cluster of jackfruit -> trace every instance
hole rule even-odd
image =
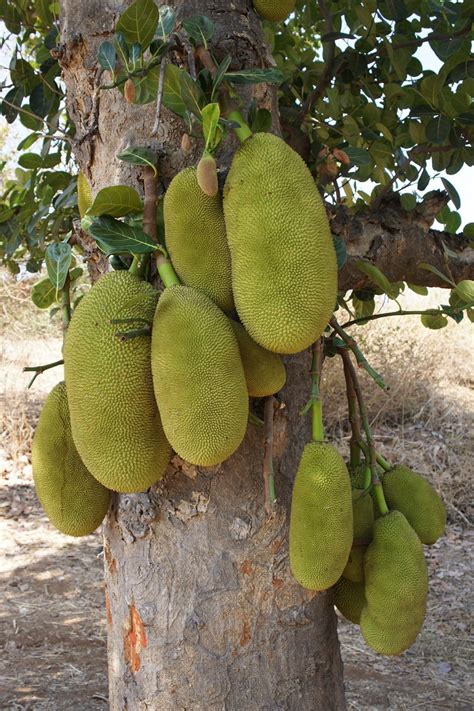
[[[370,490],[353,488],[353,542],[348,562],[334,588],[334,604],[347,619],[359,626],[368,645],[380,654],[391,655],[400,654],[413,644],[422,626],[425,614],[428,588],[428,575],[422,544],[434,544],[443,533],[446,522],[446,513],[440,497],[427,481],[407,467],[398,465],[380,477],[389,513],[381,516],[376,513]],[[353,487],[361,487],[362,478],[360,470],[353,473]]]
[[[161,294],[133,273],[121,270],[108,273],[83,297],[74,312],[65,336],[64,349],[66,405],[70,426],[68,437],[77,462],[97,483],[97,491],[138,492],[148,488],[163,476],[173,450],[191,464],[206,467],[221,463],[234,453],[245,436],[249,412],[249,398],[270,396],[285,386],[286,374],[280,354],[299,352],[318,339],[330,318],[336,302],[336,258],[325,210],[312,176],[299,156],[278,137],[259,133],[247,139],[235,154],[222,197],[217,188],[214,158],[207,157],[197,168],[187,168],[174,177],[164,197],[165,242],[176,275]],[[35,439],[36,461],[48,461],[40,456],[51,441],[67,436],[56,419],[48,425],[44,415]],[[68,496],[58,493],[59,477],[56,469],[41,468],[41,501],[56,501],[60,494],[62,507],[68,507]],[[77,496],[69,511],[71,518],[82,505],[94,510],[94,524],[104,515],[102,494],[94,507],[89,498]],[[67,459],[57,465],[67,481],[72,475]],[[59,520],[49,504],[44,508],[56,526]]]

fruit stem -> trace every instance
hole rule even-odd
[[[234,127],[233,129],[238,139],[242,143],[247,139],[253,135],[251,130],[242,115],[240,111],[236,110],[232,110],[226,117],[227,119],[241,125],[238,128]]]
[[[157,269],[164,286],[167,288],[181,283],[178,277],[170,260],[165,257],[163,253],[159,253],[156,259],[156,263]]]
[[[376,382],[379,387],[385,391],[389,391],[390,387],[386,385],[381,375],[370,365],[360,349],[354,339],[347,334],[344,329],[340,326],[335,317],[330,320],[330,325],[353,353],[359,366],[365,369],[372,379]]]
[[[133,259],[131,264],[128,270],[131,275],[138,276],[139,267],[140,263],[140,256],[137,254],[133,254]]]
[[[389,471],[392,467],[392,466],[383,456],[378,453],[376,455],[377,462],[385,471]]]
[[[346,392],[348,405],[349,417],[351,428],[350,451],[350,464],[353,469],[360,465],[360,456],[361,450],[358,443],[362,439],[359,413],[357,405],[357,398],[353,382],[345,361],[343,359],[343,364],[346,387]]]
[[[320,395],[320,381],[323,359],[322,339],[318,339],[313,345],[312,350],[311,379],[312,379],[311,398],[312,420],[312,440],[315,442],[324,442],[325,436],[324,429],[322,401]]]
[[[59,360],[45,365],[24,367],[22,372],[34,372],[35,374],[28,385],[28,390],[32,386],[37,377],[41,374],[50,369],[64,364],[64,359]]]
[[[69,325],[71,318],[70,286],[70,278],[68,272],[61,294],[62,315],[63,325],[63,334],[65,333]]]
[[[276,498],[274,477],[273,454],[273,434],[274,412],[274,405],[275,401],[273,396],[265,398],[264,413],[265,441],[264,444],[264,458],[263,469],[265,506],[265,510],[268,516],[272,515],[273,508],[276,502]]]
[[[368,415],[364,399],[356,371],[351,359],[350,353],[344,346],[337,349],[352,380],[358,404],[364,430],[366,436],[368,453],[368,461],[371,473],[371,479],[379,509],[382,514],[388,513],[388,509],[378,475],[377,470],[377,465],[376,452],[372,433],[369,422]]]

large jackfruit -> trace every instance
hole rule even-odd
[[[414,472],[407,467],[399,464],[384,475],[382,481],[384,494],[389,508],[402,512],[423,543],[429,545],[433,544],[443,535],[446,523],[446,511],[441,499],[433,487],[420,475]]]
[[[295,0],[253,0],[254,7],[260,16],[268,20],[276,22],[286,19],[294,9],[295,5]]]
[[[163,474],[172,452],[165,438],[153,392],[150,357],[151,351],[150,336],[142,335],[124,341],[117,337],[117,332],[137,329],[143,324],[141,320],[152,322],[158,295],[151,286],[125,271],[116,271],[105,275],[82,299],[74,313],[66,335],[64,351],[65,375],[71,418],[73,437],[80,456],[93,476],[107,488],[124,493],[143,491],[157,481]],[[115,319],[126,319],[132,322],[117,325],[110,322]]]
[[[336,257],[325,209],[309,170],[300,156],[281,139],[271,134],[258,133],[244,141],[234,156],[224,189],[224,210],[232,263],[232,278],[235,303],[242,323],[253,339],[267,350],[289,354],[303,350],[319,338],[327,324],[335,307],[337,287],[337,270]]]
[[[342,574],[344,578],[352,582],[364,582],[364,559],[367,548],[367,546],[361,545],[353,545],[350,552],[348,561]]]
[[[366,602],[364,588],[364,584],[359,582],[351,582],[342,576],[333,589],[333,603],[346,619],[356,624],[360,623],[361,614]]]
[[[33,476],[37,495],[42,506],[51,523],[60,531],[70,536],[83,536],[92,533],[100,524],[107,513],[110,497],[110,491],[99,483],[89,472],[80,458],[72,438],[69,411],[65,383],[62,382],[55,386],[48,396],[42,409],[33,440],[32,451],[32,460]]]
[[[279,355],[266,350],[253,340],[242,325],[230,319],[237,340],[244,370],[249,395],[255,397],[263,397],[271,395],[282,389],[286,381],[286,373],[284,365]]]
[[[192,464],[212,467],[230,457],[240,444],[245,434],[248,416],[248,395],[245,377],[236,338],[229,320],[205,294],[187,286],[173,286],[165,290],[159,301],[154,321],[152,341],[152,364],[154,388],[166,435],[172,446],[181,457]]]
[[[369,543],[372,539],[372,532],[374,521],[374,511],[373,502],[371,496],[363,490],[359,489],[352,490],[353,512],[353,532],[354,540]]]
[[[425,614],[428,585],[428,575],[421,542],[402,513],[394,511],[377,519],[374,524],[373,539],[367,550],[364,561],[366,605],[361,616],[361,630],[368,644],[377,651],[384,654],[399,654],[410,646],[414,641],[421,628]]]
[[[203,192],[198,183],[196,168],[187,168],[176,175],[165,194],[164,205],[165,240],[174,267],[182,282],[203,292],[225,311],[231,311],[234,307],[231,273],[231,259],[227,242],[221,195],[210,197]]]
[[[340,577],[348,560],[352,542],[353,524],[352,503],[350,479],[345,463],[338,451],[331,444],[312,442],[305,446],[294,484],[292,498],[289,537],[290,564],[293,576],[303,587],[313,590],[323,590],[332,586]]]

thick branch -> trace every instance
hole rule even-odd
[[[347,249],[347,261],[340,274],[339,282],[341,290],[358,289],[374,286],[368,277],[357,268],[356,264],[361,259],[366,259],[379,268],[391,282],[404,281],[419,285],[444,287],[449,286],[434,274],[417,266],[424,262],[433,265],[443,273],[452,275],[456,282],[466,279],[474,279],[474,250],[467,239],[460,235],[454,235],[430,228],[434,217],[428,204],[423,209],[423,203],[414,211],[407,213],[401,208],[398,196],[393,195],[380,206],[376,213],[371,212],[355,215],[343,207],[339,207],[331,222],[331,231],[343,238]],[[446,255],[445,247],[450,251],[449,258]],[[436,213],[442,208],[436,207]]]

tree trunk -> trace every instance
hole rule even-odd
[[[309,594],[296,584],[289,573],[287,553],[288,508],[292,481],[303,446],[309,438],[307,423],[298,413],[309,393],[309,361],[305,353],[288,362],[288,380],[276,418],[276,482],[279,504],[273,518],[265,517],[262,476],[263,431],[252,424],[240,450],[221,467],[203,471],[175,459],[162,483],[145,494],[115,496],[104,531],[106,597],[111,710],[136,711],[265,709],[338,710],[345,707],[335,616],[328,594]],[[94,0],[84,3],[62,0],[60,57],[68,93],[68,109],[76,125],[75,153],[95,192],[102,187],[120,183],[137,184],[141,171],[115,158],[128,144],[145,145],[161,150],[160,177],[165,183],[181,168],[196,161],[201,145],[185,160],[180,151],[182,122],[165,110],[158,139],[151,138],[155,106],[128,106],[117,90],[98,93],[97,53],[99,44],[109,36],[126,2]],[[271,59],[265,47],[259,21],[245,0],[177,0],[170,2],[182,15],[206,14],[217,23],[213,49],[218,58],[230,53],[234,68],[270,65]],[[263,86],[257,87],[259,104],[274,109],[275,95]],[[220,154],[220,164],[227,165],[232,148],[230,144]]]

